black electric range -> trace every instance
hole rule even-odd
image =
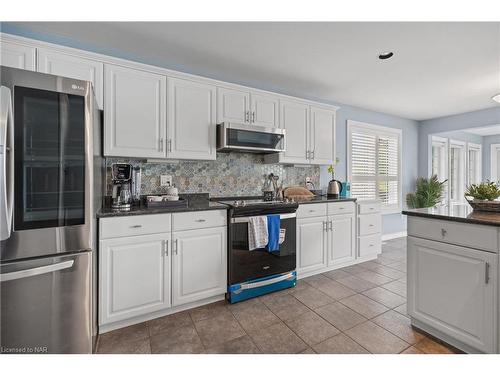
[[[289,201],[266,201],[261,198],[251,197],[239,198],[220,198],[215,200],[229,206],[228,213],[228,287],[227,299],[232,303],[244,300],[271,292],[295,286],[296,282],[296,217],[297,203]],[[280,242],[278,251],[269,251],[266,247],[250,250],[248,238],[248,228],[250,217],[279,215],[280,227]]]

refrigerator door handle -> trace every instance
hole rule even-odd
[[[10,273],[0,274],[0,282],[2,282],[30,277],[40,275],[57,271],[70,268],[74,265],[74,260],[64,261],[59,263],[23,270],[11,272]]]
[[[12,221],[14,182],[14,129],[11,92],[9,88],[1,85],[0,89],[0,176],[1,180],[0,193],[0,240],[4,240],[10,237]]]

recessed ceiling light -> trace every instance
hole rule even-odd
[[[498,103],[500,103],[500,93],[495,95],[492,97],[492,101],[493,100]]]
[[[378,58],[381,60],[385,60],[391,58],[394,54],[393,52],[387,51],[389,52],[384,52],[380,54],[379,54]]]

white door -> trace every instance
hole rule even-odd
[[[104,155],[109,156],[115,156],[145,158],[166,158],[166,77],[161,75],[114,65],[105,64],[105,71],[104,104],[106,109],[104,119]]]
[[[174,78],[168,78],[168,97],[167,157],[177,159],[216,160],[216,134],[215,126],[216,124],[216,87],[192,81]]]
[[[227,285],[227,227],[212,228],[173,232],[173,266],[172,270],[173,290],[173,305],[176,306],[226,293]]]
[[[278,98],[270,95],[251,93],[251,118],[250,118],[252,125],[255,125],[267,127],[279,127],[279,102]]]
[[[228,122],[233,122],[241,124],[250,124],[250,95],[248,92],[244,91],[222,88],[217,88],[217,123]]]
[[[280,161],[292,163],[309,163],[308,154],[308,146],[309,112],[309,106],[299,102],[282,100],[280,103],[280,127],[286,129],[285,142],[286,151],[284,152]]]
[[[311,164],[324,165],[333,163],[335,153],[334,150],[335,142],[334,144],[335,134],[335,111],[325,109],[311,106],[310,141],[309,149],[311,150]]]
[[[326,267],[327,263],[327,252],[326,217],[315,217],[317,218],[301,219],[297,220],[297,269],[300,274],[304,274],[310,272]]]
[[[480,351],[491,353],[495,352],[497,343],[496,321],[497,317],[497,255],[492,253],[408,236],[409,240],[408,255],[408,312],[410,316],[457,340],[461,341]]]
[[[82,80],[93,82],[92,83],[97,102],[100,109],[103,109],[103,63],[100,62],[74,56],[41,48],[42,49],[38,49],[38,66],[37,71],[44,73]]]
[[[355,259],[356,252],[355,251],[355,222],[354,215],[337,215],[335,216],[330,216],[328,220],[332,222],[329,238],[328,251],[328,266],[336,265],[352,261]]]
[[[20,44],[7,42],[1,39],[0,44],[0,65],[16,68],[28,70],[35,71],[36,52],[36,48]]]
[[[99,321],[99,325],[122,320],[171,307],[171,255],[169,249],[170,233],[118,238],[100,241],[99,280]]]

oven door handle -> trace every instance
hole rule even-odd
[[[234,291],[235,294],[238,294],[245,290],[256,288],[276,283],[285,280],[293,279],[296,277],[294,271],[291,272],[278,277],[265,280],[252,283],[242,284],[239,286],[241,287]]]
[[[249,221],[249,217],[235,217],[237,218],[232,218],[232,223],[248,223]],[[280,216],[280,220],[283,220],[287,219],[296,218],[296,213],[291,213],[287,214],[281,214]],[[259,215],[255,217],[267,217],[267,215]]]

